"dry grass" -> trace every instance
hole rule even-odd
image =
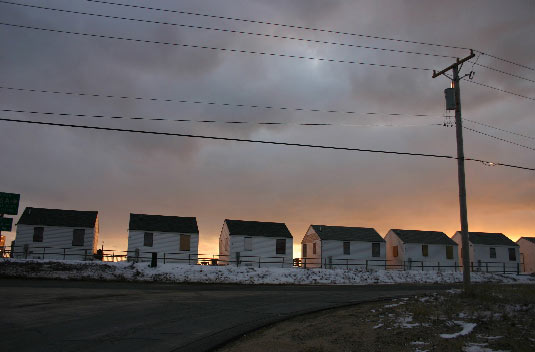
[[[379,302],[360,305],[301,316],[260,330],[242,338],[222,348],[219,352],[290,351],[337,351],[461,351],[474,343],[491,350],[514,351],[535,351],[535,285],[476,285],[469,293],[451,292],[425,296],[415,296],[390,302]],[[461,327],[452,321],[459,321],[478,324],[470,334],[452,339],[443,339],[440,334],[460,332]]]

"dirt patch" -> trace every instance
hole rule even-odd
[[[535,351],[535,285],[477,285],[469,294],[455,290],[433,295],[415,296],[384,302],[364,304],[301,316],[260,330],[242,338],[222,348],[217,352],[284,351],[418,351],[466,351],[470,352],[511,351]]]

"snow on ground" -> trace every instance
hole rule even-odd
[[[468,343],[463,349],[464,352],[508,352],[510,351],[497,350],[493,350],[484,346],[488,345],[484,343]]]
[[[464,336],[470,334],[477,325],[478,324],[472,323],[468,323],[461,321],[454,321],[452,322],[462,327],[462,330],[459,332],[451,334],[440,334],[440,337],[447,339],[456,338],[460,336]]]
[[[264,284],[299,284],[344,285],[383,284],[408,283],[451,283],[462,282],[462,272],[405,271],[391,270],[368,271],[356,269],[349,270],[339,269],[265,268],[261,268],[226,266],[208,266],[177,264],[160,264],[155,268],[150,268],[149,263],[107,262],[101,262],[1,259],[0,264],[0,277],[46,278],[55,279],[76,279],[174,282],[209,283]],[[481,273],[473,272],[472,277],[472,282],[521,283],[535,283],[535,278],[528,276],[518,276],[514,274],[501,274]]]

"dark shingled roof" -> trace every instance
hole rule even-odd
[[[521,239],[524,239],[535,244],[535,237],[521,237]]]
[[[329,240],[352,241],[375,242],[385,242],[385,240],[377,233],[375,229],[371,228],[355,227],[332,226],[318,225],[311,225],[314,230],[317,234],[322,240]]]
[[[474,232],[469,232],[469,242],[473,244],[490,245],[518,246],[517,244],[503,234],[501,233],[496,233]]]
[[[232,235],[245,236],[253,236],[276,237],[280,237],[293,238],[287,227],[284,223],[266,222],[253,221],[233,220],[226,219],[225,221],[229,230],[231,237]]]
[[[390,230],[395,232],[398,237],[405,243],[437,244],[452,245],[457,245],[457,243],[450,238],[443,232],[431,231],[407,230],[395,229]]]
[[[176,232],[179,233],[199,233],[196,218],[192,217],[165,216],[159,215],[134,214],[130,213],[129,230],[138,231]]]
[[[95,225],[98,213],[97,211],[83,211],[69,210],[51,209],[26,207],[17,224],[18,225],[32,225],[49,226],[70,227],[93,228]]]

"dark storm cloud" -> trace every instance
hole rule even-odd
[[[212,253],[223,218],[237,218],[288,221],[298,242],[310,222],[376,227],[384,233],[390,227],[412,227],[454,231],[458,222],[455,162],[273,147],[183,139],[1,124],[2,165],[10,165],[2,174],[2,190],[22,193],[23,205],[101,210],[102,239],[109,245],[124,247],[128,212],[140,212],[199,216],[203,247]],[[120,41],[2,27],[0,41],[4,50],[0,56],[1,85],[123,96],[165,98],[280,107],[367,112],[426,113],[439,118],[395,117],[296,112],[273,109],[239,109],[229,107],[0,91],[1,106],[30,110],[111,115],[229,121],[299,121],[362,124],[425,124],[444,121],[443,89],[449,86],[447,78],[432,79],[429,71],[379,68],[365,65],[339,64]],[[470,2],[360,1],[175,1],[151,1],[152,6],[299,25],[474,48],[529,65],[535,55],[533,2],[474,1]],[[65,30],[226,48],[439,69],[450,64],[449,59],[278,39],[58,13],[0,4],[0,18],[4,22]],[[315,128],[246,126],[79,118],[79,123],[163,131],[446,154],[455,154],[454,130],[446,127],[367,128]],[[468,164],[469,216],[480,230],[487,230],[485,219],[506,212],[512,219],[491,223],[515,234],[534,230],[533,177],[530,173]],[[31,4],[121,16],[387,48],[464,56],[466,51],[277,27],[105,5],[82,1],[25,1]],[[463,82],[463,110],[467,118],[535,136],[531,101]],[[466,155],[533,166],[533,152],[466,132]],[[474,66],[477,81],[528,96],[535,96],[533,83]],[[532,71],[481,56],[477,62],[533,79]],[[42,115],[6,114],[2,116],[45,119]],[[72,118],[50,118],[46,120],[73,122]],[[533,140],[514,139],[527,145]],[[462,71],[467,72],[473,67],[467,64]],[[519,136],[500,135],[512,139]]]

